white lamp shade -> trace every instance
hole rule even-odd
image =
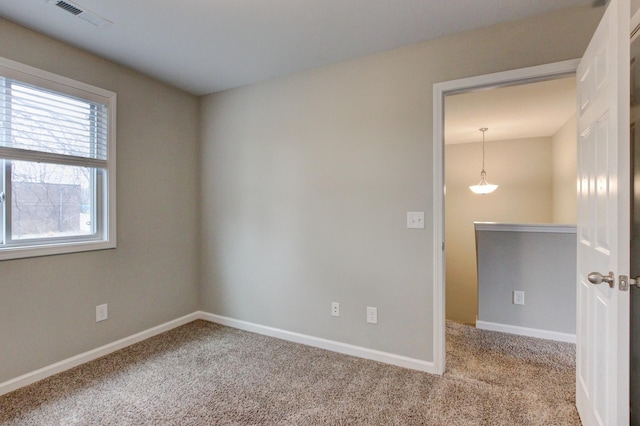
[[[484,195],[484,194],[488,194],[494,191],[498,188],[498,185],[490,184],[489,184],[485,182],[477,185],[469,186],[470,190],[477,194]]]
[[[474,193],[482,195],[491,193],[497,189],[498,185],[493,184],[489,184],[486,180],[486,173],[483,168],[481,175],[481,180],[477,185],[469,186],[469,189]]]

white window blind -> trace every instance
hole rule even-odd
[[[10,78],[0,78],[0,121],[6,137],[0,139],[0,158],[16,160],[43,162],[90,167],[106,167],[107,163],[108,121],[106,105],[97,102],[85,100],[27,84]]]

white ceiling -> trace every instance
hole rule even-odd
[[[445,97],[445,144],[480,142],[483,138],[479,129],[486,126],[485,140],[490,141],[552,136],[563,126],[576,111],[577,102],[576,80],[574,76],[565,78],[453,95]]]
[[[57,1],[37,0],[0,0],[0,16],[135,69],[198,95],[214,92],[403,46],[504,21],[510,21],[574,5],[592,3],[593,0],[186,0],[178,1],[148,0],[64,0],[113,22],[110,26],[98,28],[53,5]]]

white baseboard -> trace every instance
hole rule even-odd
[[[348,344],[296,333],[217,315],[198,311],[182,317],[97,348],[66,359],[7,381],[0,383],[0,396],[77,366],[91,361],[154,336],[198,319],[204,320],[235,328],[331,351],[430,373],[436,375],[434,363]]]
[[[434,363],[394,354],[325,339],[284,330],[253,323],[204,312],[199,312],[199,318],[212,322],[227,326],[268,336],[344,354],[420,371],[436,374]]]
[[[169,330],[199,319],[199,313],[195,312],[179,318],[119,340],[100,347],[66,359],[10,380],[0,383],[0,395],[3,395],[51,376],[101,357]]]
[[[503,324],[476,320],[476,328],[513,334],[539,338],[572,343],[576,343],[576,335],[572,334],[524,327]]]

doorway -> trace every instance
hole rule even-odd
[[[575,271],[574,246],[577,203],[576,184],[577,163],[576,84],[575,76],[564,77],[449,95],[445,96],[445,184],[447,191],[445,202],[446,292],[446,319],[478,327],[492,326],[502,331],[519,334],[523,326],[544,335],[545,330],[575,335],[575,289],[572,281]],[[505,264],[502,272],[485,271],[483,291],[479,293],[474,222],[510,224],[539,224],[544,226],[505,230],[504,242],[528,241],[527,248],[514,247],[506,256],[513,259]],[[543,261],[549,273],[555,273],[567,285],[539,286],[531,275],[523,275],[525,268],[535,268],[527,259],[533,256]],[[480,171],[486,169],[487,182],[500,185],[496,191],[485,195],[474,194],[469,188],[480,180]],[[509,302],[513,290],[525,291],[521,306]],[[558,251],[553,253],[546,249],[541,253],[534,249],[535,244],[550,243]],[[495,275],[493,279],[504,283],[499,290],[496,286],[487,286],[487,274]],[[560,291],[552,302],[547,299],[546,290]],[[546,334],[546,338],[555,339],[556,334]],[[513,289],[507,281],[515,281]]]
[[[437,373],[443,374],[445,367],[446,282],[445,261],[446,257],[445,234],[445,197],[444,193],[445,185],[444,164],[445,138],[445,96],[494,88],[511,86],[560,78],[575,75],[578,63],[577,59],[558,63],[545,65],[440,83],[434,84],[434,131],[433,135],[434,157],[433,161],[434,183],[434,295],[435,304],[434,315],[435,330],[434,337],[434,368]]]

